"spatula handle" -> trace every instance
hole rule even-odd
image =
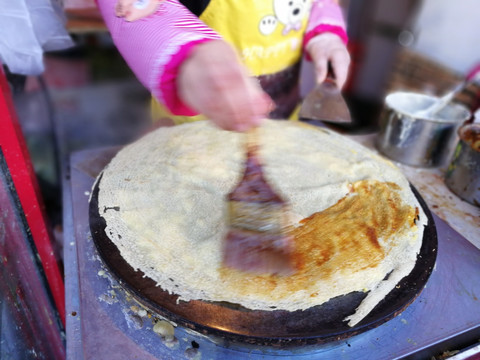
[[[258,127],[254,127],[249,129],[246,133],[246,142],[247,154],[248,154],[252,155],[257,154],[259,145],[259,129]]]
[[[329,63],[328,61],[328,66],[327,75],[325,79],[325,82],[336,85],[336,77],[333,68],[330,61]]]

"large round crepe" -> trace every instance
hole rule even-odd
[[[297,272],[290,276],[249,274],[222,267],[222,242],[227,229],[226,195],[236,186],[242,173],[245,159],[245,134],[220,130],[206,121],[159,129],[121,150],[103,171],[98,198],[99,211],[106,221],[106,232],[129,264],[155,281],[164,290],[179,295],[179,301],[200,300],[236,303],[250,309],[295,311],[321,304],[334,297],[357,291],[369,292],[354,314],[346,314],[350,326],[355,325],[413,269],[427,219],[411,190],[407,180],[393,164],[347,138],[328,130],[292,122],[267,120],[259,130],[260,152],[267,181],[290,203],[292,231],[295,238],[295,257]]]

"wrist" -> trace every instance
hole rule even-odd
[[[167,108],[172,114],[177,115],[191,116],[199,114],[198,112],[190,108],[183,100],[180,94],[179,80],[186,64],[193,55],[198,47],[205,43],[207,43],[215,39],[203,38],[184,44],[171,58],[160,77],[158,81],[158,85],[159,93],[163,95],[163,99],[159,99]]]
[[[345,47],[348,42],[348,37],[344,29],[340,27],[333,27],[338,30],[333,31],[329,31],[333,29],[329,26],[322,32],[311,32],[304,40],[304,48],[307,62],[312,60],[311,53],[313,47],[319,42],[337,42],[339,46]]]
[[[305,48],[310,41],[322,34],[332,34],[338,36],[346,46],[348,42],[348,35],[346,31],[343,27],[337,25],[321,24],[316,27],[312,30],[307,32],[304,37],[303,43]]]

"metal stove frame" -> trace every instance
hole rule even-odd
[[[67,359],[101,359],[105,358],[126,359],[273,359],[280,356],[302,360],[326,358],[359,359],[393,359],[400,358],[423,359],[440,354],[445,351],[465,348],[477,342],[480,336],[480,250],[433,213],[438,233],[438,250],[436,266],[425,288],[419,296],[404,312],[381,326],[350,338],[321,345],[285,349],[272,347],[259,347],[229,343],[222,339],[209,338],[185,328],[175,327],[175,339],[169,341],[152,330],[157,318],[134,301],[108,273],[97,254],[90,234],[88,220],[88,200],[95,178],[116,149],[108,148],[78,152],[72,155],[70,179],[64,186],[64,221],[67,310]]]

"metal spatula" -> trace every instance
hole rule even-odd
[[[339,88],[337,86],[331,70],[329,74],[324,82],[315,86],[314,89],[309,92],[302,103],[299,113],[299,118],[303,120],[314,120],[333,123],[351,123],[351,118],[349,109],[343,97]]]
[[[265,179],[259,157],[258,148],[257,130],[248,131],[246,162],[243,177],[235,188],[227,197],[229,214],[229,229],[224,241],[224,253],[223,262],[225,266],[252,273],[260,273],[286,275],[293,273],[294,269],[292,256],[293,246],[293,238],[286,232],[288,205],[272,188]]]

